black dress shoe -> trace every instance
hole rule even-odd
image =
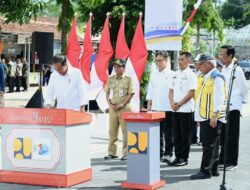
[[[207,174],[200,171],[196,173],[190,176],[190,177],[192,180],[205,179],[211,178],[211,174]]]
[[[103,158],[106,160],[115,159],[119,157],[111,155],[110,155],[108,155]]]
[[[122,156],[120,160],[122,161],[126,161],[127,159],[126,155],[125,157],[124,155],[123,158]]]
[[[172,162],[166,163],[171,166],[175,166],[179,161],[179,159],[175,158]]]
[[[180,158],[182,159],[178,159],[180,160],[174,165],[177,166],[183,166],[188,165],[188,161],[184,159]]]
[[[219,171],[212,171],[212,176],[216,177],[220,176],[220,175]]]

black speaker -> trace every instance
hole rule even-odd
[[[53,58],[54,40],[54,33],[46,32],[33,32],[32,35],[32,59],[31,63],[34,64],[35,64],[35,58],[38,58],[39,60],[39,64],[51,64],[52,56]]]

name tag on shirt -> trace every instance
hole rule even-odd
[[[114,93],[113,89],[111,89],[109,95],[109,99],[113,99]]]
[[[121,88],[119,91],[119,97],[123,97],[124,95],[123,90]]]

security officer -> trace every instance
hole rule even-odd
[[[207,54],[202,54],[199,59],[200,65],[200,70],[204,75],[202,83],[198,83],[196,92],[195,93],[196,100],[195,105],[195,121],[200,122],[201,134],[202,138],[203,154],[201,164],[200,171],[192,175],[190,179],[204,179],[211,178],[211,176],[219,176],[218,168],[219,158],[219,150],[220,134],[222,123],[225,122],[226,95],[225,77],[216,69],[216,62],[213,57]]]
[[[110,77],[107,82],[105,87],[106,97],[107,101],[109,105],[109,140],[108,155],[103,158],[107,160],[109,159],[113,159],[117,158],[117,151],[118,135],[119,125],[122,131],[123,137],[122,156],[121,160],[126,160],[127,152],[127,130],[125,121],[121,117],[121,113],[131,111],[130,101],[134,94],[132,79],[128,76],[124,76],[125,70],[126,61],[122,59],[117,59],[114,63],[114,68],[116,75]]]

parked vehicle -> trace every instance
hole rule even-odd
[[[250,79],[250,62],[248,61],[239,61],[239,65],[242,69],[244,72],[245,76],[247,80]]]

